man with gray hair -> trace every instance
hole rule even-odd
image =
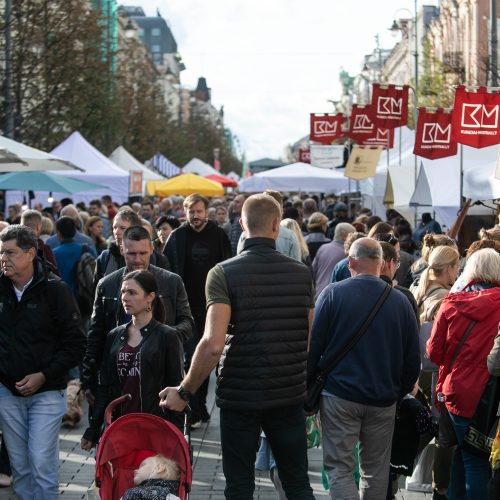
[[[321,292],[331,281],[331,277],[333,269],[337,263],[345,257],[344,247],[344,243],[348,235],[356,230],[350,223],[339,223],[335,228],[334,239],[329,243],[322,245],[318,250],[312,264],[312,270],[316,288],[316,297],[317,299]]]
[[[367,237],[355,240],[349,251],[349,267],[353,278],[328,285],[317,300],[312,329],[308,363],[308,382],[312,383],[318,370],[325,369],[367,322],[367,329],[327,375],[320,406],[323,434],[323,458],[333,498],[375,500],[386,498],[389,478],[389,466],[396,407],[396,402],[411,391],[419,375],[420,363],[417,320],[408,300],[400,291],[390,288],[379,276],[383,265],[382,250],[379,242]],[[354,449],[358,440],[361,479],[358,493],[353,474],[355,462]],[[388,295],[371,320],[367,321],[382,295],[388,291]]]

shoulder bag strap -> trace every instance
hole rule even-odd
[[[389,295],[392,289],[392,288],[388,283],[361,327],[355,334],[344,346],[341,350],[324,369],[321,369],[321,375],[324,377],[335,368],[335,367],[348,353],[356,344],[365,333],[383,304]]]
[[[460,350],[465,342],[475,324],[476,324],[476,321],[471,321],[471,322],[468,326],[468,327],[455,350],[455,351],[450,361],[450,364],[448,368],[448,372],[446,373],[450,373],[452,369]]]

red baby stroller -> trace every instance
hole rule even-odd
[[[111,423],[113,409],[129,398],[128,394],[111,402],[106,410],[105,419],[106,428],[99,442],[96,458],[96,484],[100,489],[100,496],[102,500],[119,500],[125,491],[133,486],[134,470],[138,468],[143,460],[153,455],[160,454],[177,462],[181,468],[180,485],[178,496],[184,500],[188,499],[192,478],[189,436],[189,418],[187,413],[184,426],[184,435],[171,423],[153,415],[136,413],[123,416]]]

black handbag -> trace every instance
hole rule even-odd
[[[444,394],[440,393],[437,396],[440,408],[439,427],[439,436],[438,438],[440,447],[445,448],[451,448],[457,444],[457,437],[449,414],[445,404]],[[447,372],[450,373],[461,348],[465,342],[476,322],[477,321],[471,321],[460,341],[450,361],[450,364]]]
[[[349,340],[325,368],[318,367],[312,383],[308,384],[306,400],[304,408],[307,413],[317,413],[319,409],[321,395],[328,375],[356,344],[365,333],[388,296],[392,288],[389,284],[386,286],[373,308],[358,331]]]
[[[493,442],[494,431],[496,430],[498,418],[497,414],[500,397],[500,385],[498,377],[490,377],[488,382],[477,406],[461,445],[463,449],[473,454],[487,458],[490,456]]]

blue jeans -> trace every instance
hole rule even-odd
[[[470,419],[458,416],[449,412],[458,443],[452,462],[451,479],[447,495],[448,500],[475,500],[488,498],[488,483],[490,479],[490,469],[488,459],[470,453],[462,449],[460,445],[463,440],[469,425]]]
[[[14,491],[20,500],[54,500],[58,499],[59,485],[58,471],[59,467],[59,432],[61,419],[66,410],[66,402],[65,391],[47,391],[28,397],[15,396],[4,386],[0,383],[0,426],[4,434],[12,469]]]
[[[291,406],[266,410],[244,411],[220,409],[220,423],[223,469],[226,481],[225,494],[226,499],[233,500],[252,500],[255,487],[255,462],[259,436],[262,428],[265,433],[270,445],[277,464],[279,477],[289,500],[314,500],[308,476],[308,468],[305,417],[302,405]]]

